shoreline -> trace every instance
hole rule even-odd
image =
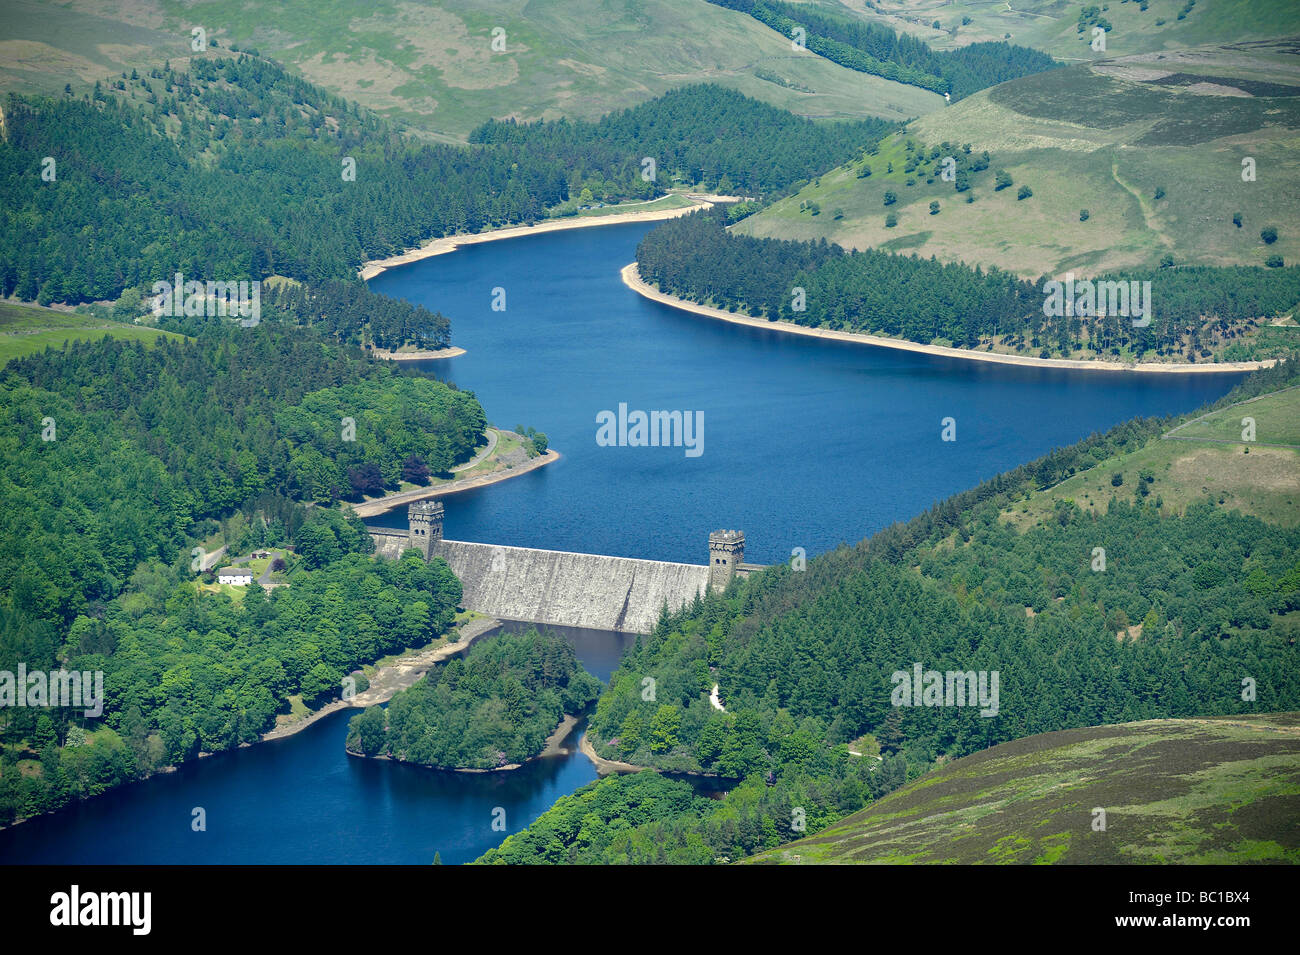
[[[377,669],[370,687],[349,701],[335,700],[295,722],[278,726],[260,735],[255,742],[240,744],[229,752],[296,735],[327,716],[345,709],[360,709],[387,701],[400,690],[414,684],[434,664],[470,647],[475,642],[500,626],[502,621],[486,617],[467,622],[458,630],[456,642],[429,649],[411,650],[391,663]],[[201,752],[192,760],[162,766],[145,776],[130,782],[143,782],[178,771],[190,763],[218,754],[211,752]],[[50,813],[41,813],[36,816],[17,819],[7,825],[0,825],[1,831]],[[82,803],[93,797],[83,797],[68,806]],[[104,791],[110,792],[128,784],[123,783]]]
[[[1042,368],[1115,372],[1160,373],[1240,373],[1273,366],[1277,360],[1271,359],[1247,362],[1209,362],[1201,364],[1182,364],[1145,362],[1131,363],[1020,356],[925,344],[863,333],[802,326],[783,321],[772,321],[696,303],[662,292],[645,282],[637,270],[637,262],[632,262],[619,272],[625,286],[646,298],[686,312],[736,324],[833,341],[882,347],[942,357]]]
[[[523,464],[504,471],[495,471],[471,478],[454,480],[440,486],[420,488],[398,492],[368,501],[348,505],[358,517],[365,518],[385,513],[403,505],[422,500],[444,496],[491,485],[532,471],[561,459],[562,455],[557,451],[550,449]]]
[[[392,662],[377,669],[370,682],[370,687],[350,700],[335,700],[298,721],[273,728],[258,739],[259,743],[293,736],[325,717],[344,709],[360,709],[386,702],[401,690],[413,685],[434,665],[470,647],[478,640],[500,626],[502,622],[494,618],[486,617],[467,622],[458,630],[456,641],[433,648],[423,648],[407,652]],[[258,745],[252,742],[244,746]]]
[[[543,220],[532,226],[523,225],[506,227],[477,233],[466,233],[434,239],[424,245],[391,257],[364,262],[357,274],[364,281],[369,281],[391,268],[452,252],[463,246],[564,230],[627,223],[657,221],[675,218],[702,208],[708,208],[725,197],[686,194],[686,198],[693,200],[691,205],[667,209],[583,217],[577,216]]]
[[[467,774],[487,774],[517,770],[528,764],[538,760],[557,755],[567,755],[569,751],[561,745],[579,722],[580,717],[572,714],[562,714],[562,719],[553,732],[547,737],[541,752],[526,759],[521,763],[514,763],[488,768],[471,768],[435,766],[399,760],[387,755],[366,756],[345,748],[345,753],[352,758],[379,760],[397,762],[437,771]]]
[[[461,356],[467,353],[464,348],[450,346],[445,348],[433,350],[420,350],[405,352],[397,352],[375,349],[371,349],[367,352],[371,358],[397,361],[442,360]]]
[[[635,773],[648,768],[599,756],[588,738],[588,734],[584,733],[579,744],[579,751],[590,760],[595,767],[599,776],[604,777],[616,773],[620,774]]]

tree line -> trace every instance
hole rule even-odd
[[[1097,276],[1094,282],[1151,282],[1151,318],[1148,325],[1135,325],[1132,316],[1046,315],[1046,276],[1034,282],[1000,270],[868,249],[848,251],[823,239],[811,242],[758,238],[726,231],[726,210],[708,209],[665,222],[645,236],[636,253],[641,277],[668,293],[752,315],[808,326],[881,334],[918,342],[989,348],[995,340],[1012,349],[1041,357],[1068,356],[1087,349],[1097,356],[1184,354],[1187,361],[1210,354],[1200,343],[1214,329],[1279,315],[1300,300],[1300,268],[1208,267],[1163,268]]]
[[[278,288],[274,298],[303,320],[328,323],[342,341],[357,342],[366,334],[379,346],[446,343],[446,320],[422,309],[389,302],[360,290],[354,272],[363,260],[391,256],[426,239],[545,219],[549,210],[591,185],[607,201],[661,195],[674,179],[715,188],[773,192],[845,160],[864,143],[894,127],[881,120],[817,124],[713,85],[688,87],[593,123],[488,123],[474,133],[472,148],[416,142],[381,120],[255,57],[193,59],[186,71],[164,68],[79,99],[8,95],[5,103],[6,137],[0,141],[0,186],[8,199],[0,215],[0,293],[46,304],[114,300],[129,291],[133,305],[147,298],[154,283],[166,280],[232,281],[287,276],[311,288]]]
[[[725,194],[735,190],[772,195],[824,171],[896,128],[896,124],[877,119],[830,123],[814,122],[716,85],[698,84],[672,89],[654,100],[606,116],[595,122],[560,120],[521,124],[513,120],[487,122],[471,133],[470,142],[496,146],[509,146],[557,158],[569,172],[574,194],[586,187],[606,199],[660,196],[675,181],[714,188]]]
[[[416,550],[395,563],[352,553],[319,569],[292,573],[292,585],[265,591],[254,582],[239,599],[199,591],[183,568],[152,562],[136,567],[122,595],[79,614],[65,634],[11,610],[0,611],[0,660],[12,673],[19,659],[30,669],[63,667],[104,673],[103,718],[86,720],[81,710],[55,707],[5,709],[0,758],[0,824],[50,811],[197,756],[255,742],[275,724],[276,714],[287,711],[291,694],[310,707],[341,696],[344,675],[384,654],[427,643],[449,627],[462,592],[459,581],[440,558],[426,563]],[[19,773],[19,758],[39,759],[40,773]],[[355,689],[366,689],[365,677],[354,674]]]
[[[578,715],[597,699],[602,684],[582,667],[572,646],[560,636],[532,630],[520,635],[503,634],[475,644],[465,655],[431,669],[416,685],[395,695],[387,707],[371,707],[351,720],[346,745],[349,751],[366,756],[384,756],[431,767],[453,769],[495,769],[523,762],[542,753],[546,741],[566,715]]]
[[[483,410],[471,393],[324,346],[310,331],[267,320],[253,329],[231,328],[212,323],[191,341],[162,341],[152,346],[106,338],[11,361],[0,374],[0,415],[6,452],[0,496],[4,499],[0,568],[14,607],[67,625],[88,601],[113,596],[140,560],[175,560],[198,522],[218,518],[268,493],[327,504],[359,494],[356,484],[373,468],[380,483],[367,491],[393,486],[413,462],[436,474],[467,458],[479,442],[485,425]],[[55,429],[43,440],[45,418]]]
[[[716,5],[743,12],[787,37],[803,36],[805,48],[844,67],[936,92],[949,94],[955,101],[987,87],[1059,66],[1050,56],[1035,49],[999,41],[969,44],[950,51],[934,51],[924,41],[894,31],[886,25],[835,14],[803,4],[796,5],[775,0],[708,0]]]

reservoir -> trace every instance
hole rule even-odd
[[[580,229],[479,244],[388,271],[370,281],[371,289],[443,312],[452,322],[453,343],[468,351],[458,358],[420,363],[426,371],[476,393],[493,425],[508,428],[524,425],[543,431],[563,459],[525,476],[446,498],[445,534],[449,539],[704,564],[707,534],[715,528],[744,529],[747,560],[767,564],[789,560],[795,546],[811,555],[869,535],[997,474],[1136,415],[1161,416],[1189,410],[1228,391],[1241,374],[1133,374],[1042,369],[935,357],[889,349],[832,342],[724,323],[646,300],[622,285],[619,275],[652,223]],[[597,445],[597,414],[618,411],[621,403],[634,410],[694,413],[703,420],[702,454],[689,457],[683,447],[609,447]],[[370,523],[406,527],[404,507]],[[942,419],[955,418],[956,441],[941,441]],[[504,289],[504,311],[493,311],[494,289]]]
[[[546,433],[562,460],[512,480],[446,498],[445,536],[461,540],[705,564],[707,533],[723,527],[745,530],[748,560],[775,564],[800,546],[809,555],[862,538],[984,479],[1134,416],[1184,412],[1226,393],[1241,375],[1114,374],[1047,370],[931,357],[888,349],[832,343],[722,323],[647,301],[622,285],[618,274],[651,224],[627,224],[479,244],[386,272],[371,282],[373,289],[447,314],[464,357],[421,364],[426,371],[474,392],[497,427],[531,426]],[[294,736],[216,756],[0,832],[0,863],[429,863],[436,851],[447,864],[471,861],[506,835],[491,828],[494,810],[504,808],[507,832],[519,831],[563,795],[597,778],[589,762],[575,751],[504,774],[455,774],[345,756],[343,744],[350,711],[329,717]],[[702,453],[689,457],[682,447],[614,447],[597,445],[597,414],[627,408],[703,414]],[[588,670],[607,680],[628,636],[588,631],[569,631]],[[956,441],[941,441],[942,418],[956,419]],[[191,831],[192,810],[206,811],[207,832]],[[404,509],[371,521],[404,528]]]

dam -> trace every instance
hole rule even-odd
[[[698,565],[447,540],[442,537],[443,504],[438,501],[422,501],[410,505],[408,531],[369,528],[377,556],[397,560],[406,549],[418,549],[426,559],[442,557],[463,583],[461,607],[505,619],[635,633],[651,633],[664,607],[674,612],[707,590],[722,590],[735,576],[744,576],[761,567],[743,562],[744,534],[738,531],[713,531],[709,536],[709,565]]]

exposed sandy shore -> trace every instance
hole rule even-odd
[[[595,751],[586,734],[584,733],[579,744],[580,752],[592,762],[600,776],[604,776],[614,773],[632,773],[639,772],[646,768],[632,764],[600,757]]]
[[[365,262],[359,272],[359,276],[364,282],[393,267],[451,252],[462,246],[563,230],[636,222],[657,221],[678,217],[700,208],[706,208],[718,201],[728,200],[733,197],[709,196],[690,194],[693,204],[689,206],[609,215],[545,220],[533,226],[517,226],[471,234],[464,234],[435,239],[423,246],[389,258]]]
[[[398,691],[414,685],[433,665],[470,647],[474,642],[500,625],[500,621],[493,618],[480,618],[465,624],[458,631],[456,641],[431,648],[426,648],[403,655],[392,663],[376,670],[367,690],[358,694],[350,701],[336,700],[298,721],[280,726],[262,735],[261,742],[283,738],[300,732],[321,719],[342,709],[355,708],[361,709],[389,701]]]
[[[468,774],[482,774],[511,771],[521,768],[526,764],[542,758],[558,755],[567,755],[570,751],[562,745],[578,722],[578,716],[565,714],[553,734],[546,739],[542,752],[527,759],[522,763],[513,763],[490,768],[468,768],[429,766],[424,768]],[[389,761],[394,761],[393,757],[386,755],[366,757],[359,753],[348,750],[344,750],[349,756]]]
[[[466,768],[452,768],[451,771],[463,773],[478,774],[508,771],[520,768],[527,763],[544,758],[559,755],[567,755],[570,751],[563,744],[578,722],[579,716],[565,714],[556,729],[546,740],[542,751],[536,755],[528,758],[524,763],[513,763],[488,769]]]
[[[801,326],[783,321],[771,321],[696,303],[663,293],[640,279],[636,262],[623,267],[620,273],[624,284],[644,297],[684,311],[737,324],[829,340],[870,345],[951,358],[1044,368],[1097,371],[1153,373],[1199,373],[1251,371],[1276,364],[1274,359],[1250,362],[1164,363],[1142,362],[1137,363],[1044,358],[1002,354],[926,344],[867,334]]]
[[[375,358],[399,361],[434,360],[453,358],[466,354],[466,350],[459,347],[453,346],[441,349],[431,350],[400,351],[396,352],[376,349],[370,349],[369,354]]]
[[[423,487],[396,493],[357,504],[349,505],[360,518],[371,517],[415,501],[441,497],[500,482],[524,474],[560,459],[562,454],[553,450],[548,450],[542,454],[508,470],[496,471],[470,478],[457,479],[437,486]]]

